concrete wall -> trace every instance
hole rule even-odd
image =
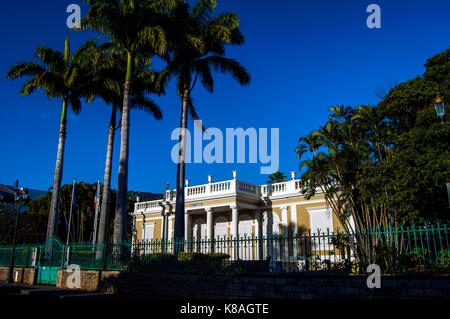
[[[35,268],[31,268],[15,267],[13,273],[13,279],[15,282],[24,283],[31,285],[35,284],[36,280],[37,272]],[[6,282],[8,274],[9,267],[0,267],[0,281],[4,281]],[[16,272],[17,274],[17,282],[16,279]]]
[[[369,289],[366,285],[366,276],[319,276],[315,275],[261,276],[257,277],[174,274],[166,273],[151,273],[87,271],[81,271],[81,289],[93,291],[97,290],[117,294],[149,298],[188,298],[211,299],[238,299],[255,298],[288,299],[337,298],[391,299],[414,298],[450,298],[450,277],[382,277],[381,289]],[[58,278],[58,287],[66,287],[67,272],[61,269]]]

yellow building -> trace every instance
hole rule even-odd
[[[230,253],[229,243],[226,238],[248,238],[248,245],[241,243],[237,253],[231,252],[231,256],[238,254],[240,259],[260,259],[264,257],[277,255],[286,258],[300,255],[294,244],[287,245],[271,246],[268,252],[266,245],[261,250],[255,249],[251,238],[266,236],[272,237],[277,234],[282,236],[293,237],[308,233],[333,233],[342,228],[321,193],[308,200],[300,193],[300,180],[295,178],[295,172],[291,172],[291,180],[274,184],[256,185],[241,181],[237,179],[237,171],[233,171],[233,179],[219,182],[212,182],[212,176],[208,176],[208,183],[196,186],[190,186],[186,180],[185,197],[185,235],[187,239],[199,242],[198,248],[193,247],[193,251],[210,252],[221,252]],[[135,241],[169,241],[173,238],[176,190],[166,190],[162,200],[135,203],[134,216]],[[332,249],[330,244],[323,244],[319,250],[328,251]],[[206,244],[207,240],[212,238],[216,239],[213,248]]]

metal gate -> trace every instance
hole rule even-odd
[[[57,239],[51,239],[46,242],[40,247],[39,252],[39,256],[37,264],[37,268],[38,272],[37,277],[37,283],[39,284],[56,285],[57,280],[57,276],[58,270],[64,268],[65,252],[65,246]]]

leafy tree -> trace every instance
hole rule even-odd
[[[96,193],[96,183],[90,184],[82,182],[78,182],[75,186],[75,205],[72,212],[71,234],[70,241],[86,241],[91,239],[92,235],[94,219],[94,200]],[[66,240],[70,212],[72,189],[72,184],[66,184],[61,187],[61,197],[59,210],[61,217],[58,222],[59,224],[57,236],[62,239]],[[47,217],[49,211],[51,196],[50,192],[38,198],[30,201],[27,205],[28,208],[26,214],[30,214],[30,216],[42,216]],[[106,234],[105,241],[111,241],[114,228],[114,210],[116,198],[116,190],[111,190],[111,194],[108,211],[109,215],[107,219]],[[133,206],[136,200],[134,191],[127,198],[127,211],[133,211]],[[128,220],[126,226],[126,239],[131,239],[132,220]],[[29,232],[25,229],[22,234],[28,238],[32,238]],[[37,231],[32,233],[40,233]],[[35,217],[38,219],[42,217]]]
[[[16,242],[17,244],[38,243],[45,241],[48,211],[45,214],[26,212],[20,213],[18,227]],[[8,245],[12,243],[13,239],[14,230],[16,214],[15,212],[9,212],[0,208],[0,245]]]
[[[282,172],[278,171],[274,173],[269,175],[267,183],[270,184],[284,182],[286,181],[286,177]]]
[[[446,101],[449,101],[450,95],[450,49],[445,50],[447,51],[438,54],[428,59],[425,65],[426,69],[424,74],[412,80],[402,83],[391,89],[385,99],[379,103],[380,110],[397,125],[395,127],[401,131],[407,131],[415,126],[417,113],[430,107],[438,92],[442,93]]]
[[[351,243],[360,260],[366,263],[373,261],[379,248],[376,239],[362,235],[372,230],[405,223],[447,218],[449,212],[445,187],[445,180],[450,174],[450,158],[449,123],[440,124],[433,107],[433,100],[438,89],[444,92],[450,81],[448,74],[448,50],[429,59],[426,65],[427,70],[423,76],[400,84],[393,88],[386,97],[377,107],[367,106],[348,107],[340,106],[331,108],[329,120],[317,130],[300,138],[296,153],[301,160],[303,193],[309,198],[315,195],[319,189],[324,195],[333,212],[347,231],[354,231],[351,219],[359,232],[356,243]],[[312,153],[312,157],[306,158],[308,151]],[[390,250],[399,248],[394,245]]]
[[[415,128],[396,136],[394,142],[396,146],[391,161],[387,162],[368,173],[366,177],[374,183],[383,184],[389,194],[386,198],[386,204],[390,213],[395,214],[396,218],[404,222],[421,222],[433,220],[447,220],[450,212],[448,205],[447,193],[445,180],[450,174],[450,143],[448,137],[450,133],[450,126],[441,124],[436,118],[436,113],[432,108],[418,113]],[[379,195],[374,197],[381,200]]]

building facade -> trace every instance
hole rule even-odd
[[[221,240],[227,238],[249,239],[249,246],[253,246],[250,238],[279,236],[290,237],[308,233],[332,233],[343,229],[338,220],[327,205],[324,196],[320,193],[308,200],[300,191],[300,180],[295,178],[295,172],[291,172],[291,179],[285,182],[263,185],[256,185],[241,181],[237,177],[237,172],[233,170],[233,179],[219,182],[212,182],[212,176],[208,176],[208,184],[190,186],[187,179],[185,190],[185,236],[188,240],[197,241],[203,241],[213,239],[215,247],[211,248],[206,245],[193,250],[204,252],[220,252],[229,253],[229,243],[221,245]],[[134,220],[134,240],[138,242],[153,241],[171,241],[173,237],[175,210],[176,191],[167,189],[162,200],[136,203],[133,214]],[[242,251],[244,246],[241,242],[240,257],[247,254],[249,259],[259,259],[258,252],[249,247],[247,252]],[[279,249],[287,251],[274,253],[287,256],[292,253],[292,247],[285,246]],[[270,254],[261,250],[264,255]]]

